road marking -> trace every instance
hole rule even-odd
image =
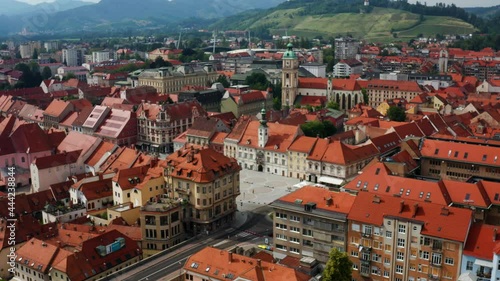
[[[217,247],[230,241],[232,240],[226,240],[228,239],[224,240],[214,245],[213,246],[213,247]]]

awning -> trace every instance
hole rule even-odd
[[[142,142],[136,142],[136,146],[141,146],[145,143]]]
[[[157,148],[159,148],[159,145],[155,144],[153,144],[150,146]]]
[[[486,267],[493,268],[493,263],[490,261],[483,260],[479,259],[476,259],[474,263],[475,265],[482,266]]]
[[[345,180],[336,178],[325,176],[320,176],[318,180],[320,182],[335,185],[339,185]]]

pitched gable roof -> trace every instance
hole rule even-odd
[[[349,220],[381,226],[385,217],[401,218],[422,225],[421,234],[434,237],[447,239],[459,242],[465,243],[471,222],[473,212],[467,209],[451,207],[447,207],[437,204],[417,201],[408,199],[402,200],[396,197],[365,192],[361,192],[357,195],[348,217]]]

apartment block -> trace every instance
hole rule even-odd
[[[385,195],[378,195],[367,192],[360,192],[355,199],[348,217],[349,222],[348,231],[348,243],[347,252],[353,262],[353,280],[382,280],[407,281],[426,280],[432,281],[443,280],[457,280],[460,272],[463,250],[472,220],[472,214],[471,210],[406,199]]]
[[[196,234],[203,232],[209,232],[219,228],[228,223],[233,219],[233,215],[236,210],[236,198],[240,193],[240,183],[239,173],[241,169],[236,159],[227,157],[210,148],[193,145],[189,145],[168,156],[164,164],[165,172],[164,172],[167,185],[167,191],[171,198],[175,198],[182,201],[184,205],[182,216],[184,219],[186,230]]]
[[[334,192],[320,187],[306,186],[294,192],[284,196],[270,204],[274,211],[273,222],[274,226],[273,231],[274,254],[275,258],[282,259],[287,255],[294,257],[300,258],[305,256],[314,258],[324,264],[327,262],[330,250],[335,247],[342,251],[346,251],[347,247],[347,217],[356,196],[346,193]]]
[[[422,175],[437,179],[439,178],[462,181],[465,181],[472,177],[496,181],[500,180],[500,147],[492,145],[482,145],[432,139],[425,139],[421,145],[421,171]]]

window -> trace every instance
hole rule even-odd
[[[446,257],[445,260],[445,264],[450,265],[454,265],[454,259],[449,257]]]
[[[351,256],[356,257],[360,256],[359,255],[359,251],[354,250],[352,251],[351,252]]]
[[[276,223],[276,228],[279,229],[285,230],[287,229],[287,225],[278,223]]]
[[[352,223],[352,230],[355,231],[359,232],[360,230],[360,226],[361,225]]]
[[[290,237],[290,242],[293,243],[300,244],[300,239],[295,237]]]
[[[372,232],[372,226],[370,225],[363,225],[363,235],[370,236],[371,236]]]
[[[438,253],[433,253],[432,256],[432,264],[439,265],[441,265],[442,261],[442,255]]]
[[[467,261],[466,268],[467,271],[472,271],[473,269],[474,262],[472,261]]]
[[[292,215],[290,217],[290,221],[296,222],[300,222],[300,217]]]
[[[381,272],[379,268],[375,266],[372,266],[371,271],[372,274],[375,275],[380,275],[381,273]]]
[[[374,231],[373,234],[379,236],[381,235],[381,231],[380,227],[374,227]]]
[[[290,232],[295,232],[299,233],[300,232],[300,228],[292,226],[290,226]]]
[[[276,239],[283,240],[287,240],[287,236],[284,235],[279,233],[276,233]]]
[[[300,254],[300,250],[298,248],[290,247],[290,252],[298,254]]]
[[[384,270],[383,276],[387,278],[389,278],[390,274],[389,271],[386,271]]]
[[[416,271],[416,267],[415,264],[410,264],[409,269],[412,271]]]
[[[405,234],[406,232],[406,225],[402,224],[399,224],[398,228],[398,232],[402,234]]]
[[[396,273],[398,274],[402,274],[403,272],[403,266],[401,265],[396,265]]]
[[[312,238],[313,234],[312,230],[307,229],[303,229],[303,235],[306,236],[311,236]]]
[[[283,245],[277,244],[276,243],[276,248],[280,250],[285,251],[287,250],[287,247]]]
[[[405,240],[401,238],[398,238],[397,241],[397,246],[400,247],[405,247]]]
[[[276,218],[285,219],[287,219],[287,214],[281,213],[276,212]]]
[[[386,238],[391,239],[392,239],[392,231],[386,231]]]
[[[397,252],[397,260],[402,261],[404,261],[404,253],[402,252]]]
[[[384,245],[385,251],[390,252],[391,252],[392,248],[391,245],[387,244]]]
[[[425,251],[420,251],[420,258],[423,259],[428,260],[429,258],[429,252]]]

